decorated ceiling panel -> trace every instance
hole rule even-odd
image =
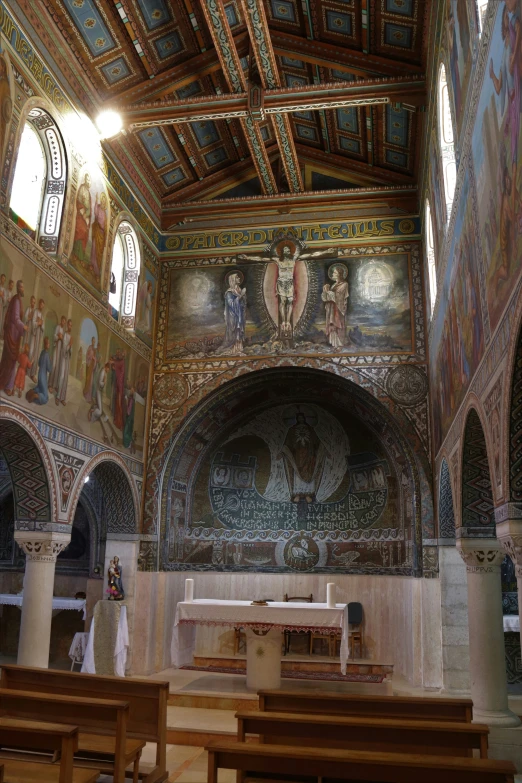
[[[426,105],[425,65],[428,0],[250,0],[42,0],[44,25],[54,20],[72,55],[88,75],[95,103],[121,110],[128,136],[107,142],[134,173],[141,168],[164,205],[217,198],[223,192],[272,195],[318,189],[318,182],[332,186],[415,184],[418,152],[414,147],[419,113]]]

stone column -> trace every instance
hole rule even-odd
[[[496,525],[497,536],[501,542],[505,552],[511,559],[515,567],[515,571],[517,582],[519,609],[519,618],[521,613],[522,601],[522,519],[508,519]],[[521,651],[522,649],[522,634],[521,636]]]
[[[508,705],[502,611],[500,566],[504,557],[504,551],[499,539],[486,539],[460,538],[457,542],[457,547],[466,565],[467,577],[471,689],[473,704],[474,720],[477,722],[506,727],[518,726],[520,722],[519,718],[509,710]]]
[[[65,549],[70,540],[70,533],[15,531],[15,540],[26,555],[21,622],[17,662],[21,665],[48,668],[49,659],[55,567],[58,554]]]

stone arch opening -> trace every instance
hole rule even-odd
[[[80,483],[77,487],[76,495],[72,502],[69,519],[72,524],[77,505],[80,501],[91,513],[92,522],[96,528],[100,540],[111,534],[135,534],[138,530],[138,510],[135,495],[131,484],[132,480],[123,466],[112,457],[107,457],[100,455],[85,467],[79,478]]]
[[[470,538],[495,538],[496,534],[491,476],[486,441],[481,421],[476,410],[472,408],[469,412],[464,431],[462,459],[462,519],[463,537]]]
[[[249,374],[220,387],[191,412],[172,443],[162,477],[160,567],[166,570],[203,570],[287,572],[298,571],[354,573],[422,574],[422,517],[421,468],[405,432],[386,408],[365,390],[350,381],[328,373],[304,368],[278,368]],[[300,433],[307,442],[308,456],[298,454]],[[360,512],[362,495],[366,493],[371,512]]]
[[[448,465],[446,459],[442,459],[440,471],[439,488],[438,521],[439,519],[439,537],[442,539],[455,539],[456,535],[456,530],[451,479]]]

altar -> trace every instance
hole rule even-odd
[[[329,634],[341,632],[340,658],[341,672],[345,675],[348,656],[348,633],[347,608],[345,604],[338,604],[330,608],[326,603],[270,602],[263,606],[253,604],[249,601],[198,599],[191,602],[178,602],[174,622],[171,647],[171,665],[178,668],[192,664],[195,646],[196,626],[201,625],[240,627],[245,629],[247,642],[247,687],[254,691],[264,688],[279,688],[281,679],[281,633],[286,630]]]

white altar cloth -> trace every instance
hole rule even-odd
[[[342,634],[340,656],[342,673],[346,674],[346,664],[348,657],[348,628],[346,604],[337,604],[335,608],[328,608],[326,603],[276,602],[271,602],[264,606],[252,606],[251,601],[228,601],[216,599],[198,599],[190,603],[179,602],[176,609],[171,646],[171,664],[176,668],[192,664],[195,644],[195,635],[196,625],[206,625],[239,627],[267,631],[272,629],[329,633],[341,630]]]
[[[64,610],[72,610],[83,611],[83,620],[86,616],[86,599],[77,599],[62,597],[53,597],[52,602],[52,606],[53,612]],[[0,604],[22,607],[23,601],[23,595],[9,594],[0,594]]]
[[[504,615],[503,620],[504,632],[520,632],[520,620],[519,615]]]
[[[114,672],[116,676],[125,677],[125,673],[129,643],[129,638],[126,606],[121,606],[120,617],[119,617],[114,654]],[[95,616],[93,616],[82,665],[81,672],[96,674],[94,647],[95,621]]]

